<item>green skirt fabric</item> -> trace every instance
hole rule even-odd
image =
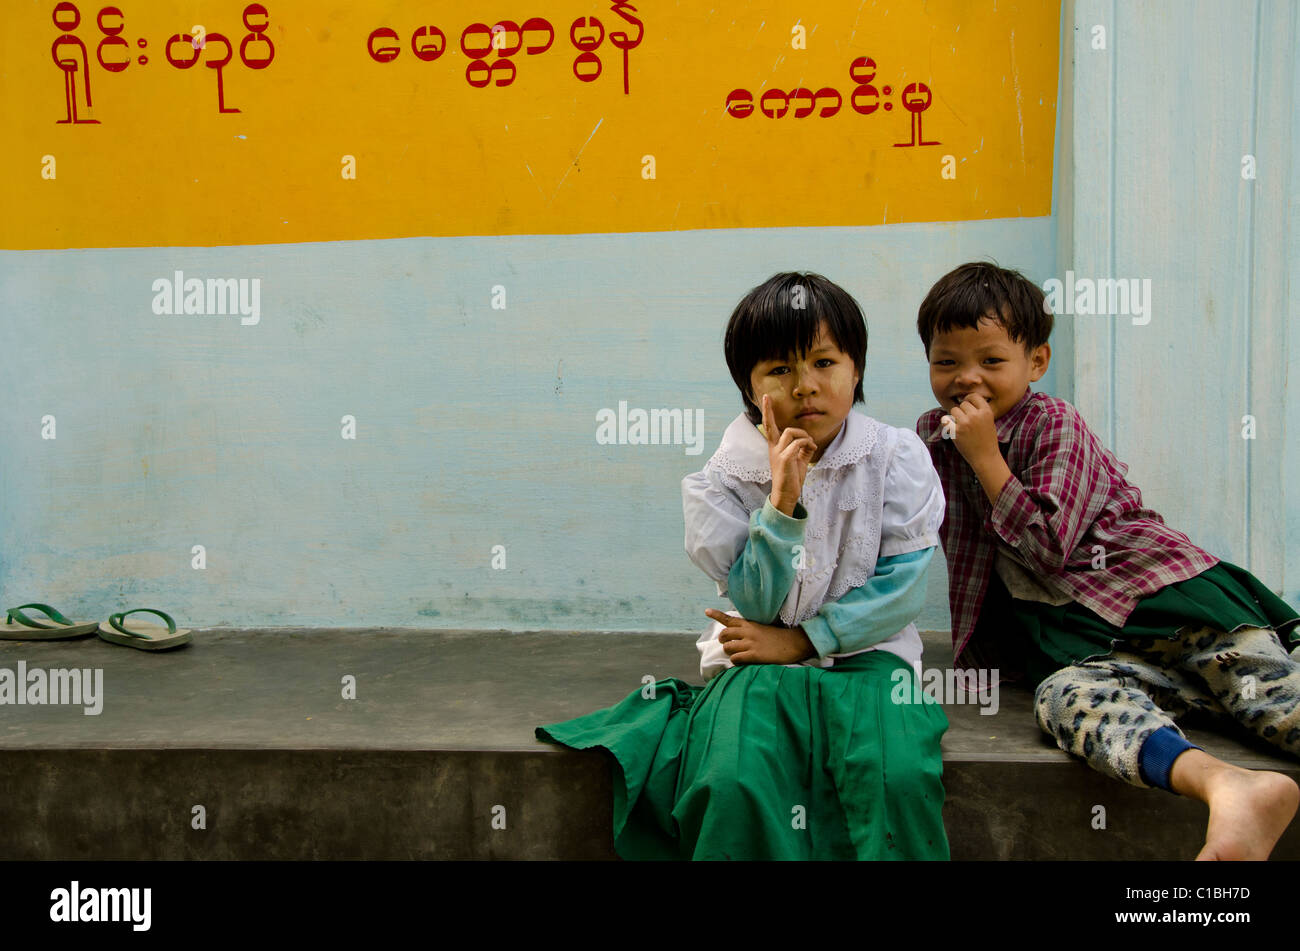
[[[1222,561],[1186,581],[1171,584],[1140,600],[1122,628],[1113,625],[1079,602],[1057,605],[1011,598],[995,573],[985,600],[990,618],[1011,615],[1027,653],[1024,672],[1036,683],[1057,669],[1112,652],[1117,641],[1140,637],[1173,638],[1183,627],[1213,627],[1228,633],[1245,626],[1275,629],[1283,645],[1295,634],[1300,615],[1244,568]],[[987,614],[982,606],[981,621]]]
[[[536,728],[537,738],[579,749],[605,749],[614,759],[614,835],[616,852],[625,859],[949,859],[948,845],[942,822],[943,791],[940,740],[949,723],[941,707],[919,690],[913,670],[892,652],[872,651],[839,661],[829,669],[759,664],[730,667],[701,688],[671,677],[636,691],[616,705],[564,722]]]

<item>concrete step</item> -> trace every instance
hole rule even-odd
[[[641,686],[643,675],[699,682],[693,634],[468,632],[351,630],[197,630],[193,646],[155,655],[92,639],[56,642],[0,642],[0,668],[102,670],[102,710],[87,716],[81,706],[0,705],[0,859],[612,859],[610,766],[604,753],[570,751],[535,740],[533,729],[613,704]],[[1002,686],[997,714],[985,717],[974,704],[945,705],[951,724],[944,742],[945,818],[954,859],[1178,859],[1194,857],[1203,839],[1206,809],[1198,803],[1106,779],[1054,747],[1034,724],[1029,691]],[[1215,755],[1247,767],[1277,769],[1300,781],[1300,762],[1275,756],[1268,746],[1233,727],[1231,735],[1195,728],[1188,735]],[[946,632],[926,633],[926,667],[946,667],[952,658]],[[1274,852],[1275,858],[1300,858],[1300,833],[1293,826]],[[343,699],[344,677],[355,677],[357,699]],[[1104,808],[1105,828],[1095,828],[1098,806]]]

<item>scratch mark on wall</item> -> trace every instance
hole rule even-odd
[[[525,163],[525,167],[534,181],[540,195],[545,199],[544,191],[541,189],[540,184],[537,180],[528,163]]]
[[[1024,139],[1024,128],[1022,106],[1022,94],[1015,54],[1014,43],[1014,28],[1010,34],[1010,42],[1012,77],[1016,96],[1016,100],[1020,145],[1021,161],[1023,167],[1026,163]]]
[[[563,184],[572,168],[576,167],[579,159],[583,151],[603,122],[603,116],[597,123],[588,138],[578,152],[570,166],[567,168],[549,202],[548,205],[553,201],[560,188]]]

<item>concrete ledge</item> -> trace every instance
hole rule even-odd
[[[0,667],[102,669],[103,709],[96,717],[70,706],[0,706],[0,859],[612,859],[610,771],[606,753],[568,751],[536,740],[532,729],[615,703],[640,686],[643,674],[699,682],[692,634],[443,632],[382,630],[197,631],[192,647],[157,655],[90,640],[55,642],[0,642]],[[955,859],[1191,859],[1202,843],[1206,810],[1199,803],[1109,780],[1055,748],[1033,723],[1029,691],[1002,687],[999,713],[983,717],[974,705],[946,706],[951,725],[945,741],[946,822]],[[1187,731],[1213,754],[1247,767],[1277,769],[1300,781],[1300,765],[1245,734]],[[952,655],[943,633],[926,634],[927,667],[946,667]],[[1300,858],[1300,832],[1292,826],[1274,856]],[[342,699],[343,676],[356,677],[357,699]],[[206,830],[190,827],[195,805],[204,806]],[[1104,807],[1106,829],[1093,829],[1097,805]],[[505,829],[494,827],[494,806],[504,806]]]
[[[145,749],[27,750],[0,752],[0,858],[7,860],[210,860],[616,859],[612,844],[610,770],[598,756],[510,751]],[[193,806],[203,805],[207,829],[192,829]],[[493,829],[495,805],[505,805],[505,829]]]

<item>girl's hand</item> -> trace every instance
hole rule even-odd
[[[808,466],[818,447],[806,431],[793,427],[787,427],[778,434],[770,397],[763,393],[762,406],[764,429],[768,443],[772,481],[771,500],[773,505],[788,515],[792,513],[801,493]]]
[[[801,628],[786,628],[756,623],[713,609],[705,609],[706,615],[725,626],[718,638],[733,664],[767,663],[778,664],[798,663],[816,655],[816,650]]]

